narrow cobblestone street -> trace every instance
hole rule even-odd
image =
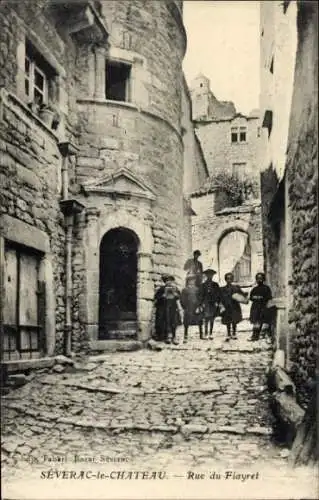
[[[281,479],[287,464],[289,452],[274,444],[272,437],[272,423],[265,380],[266,370],[271,358],[270,346],[265,339],[253,344],[249,342],[249,325],[243,321],[238,340],[224,343],[224,329],[218,324],[214,340],[200,341],[194,328],[188,344],[166,346],[160,351],[145,350],[129,353],[114,353],[92,357],[67,369],[58,363],[50,372],[37,373],[29,383],[3,397],[2,403],[3,419],[3,470],[7,489],[15,482],[40,477],[40,472],[64,466],[70,461],[68,468],[103,467],[103,470],[121,470],[164,471],[174,477],[187,475],[189,471],[235,470],[242,466],[259,471],[268,466],[281,471]]]

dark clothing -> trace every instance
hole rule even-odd
[[[165,340],[166,322],[165,307],[164,290],[164,286],[161,286],[156,292],[154,297],[155,309],[155,336],[158,341]]]
[[[180,317],[178,307],[178,301],[180,297],[180,293],[176,286],[164,285],[159,288],[155,294],[155,299],[156,314],[155,323],[156,339],[160,341],[166,340],[170,337],[175,337],[176,328],[180,322]]]
[[[184,326],[197,325],[202,322],[202,314],[195,311],[200,307],[201,303],[201,295],[200,290],[196,287],[187,287],[182,290],[181,297],[181,304],[184,311]]]
[[[211,318],[216,316],[218,311],[218,305],[221,299],[220,287],[217,283],[213,281],[208,279],[202,284],[201,291],[201,300],[204,311],[204,318]]]
[[[235,285],[227,285],[220,288],[221,297],[221,301],[225,309],[221,316],[222,318],[222,323],[226,325],[231,323],[236,324],[240,322],[243,318],[240,304],[232,298],[232,294],[238,293],[245,296],[246,295],[240,287]]]
[[[266,307],[267,303],[272,297],[272,295],[270,287],[264,284],[261,284],[254,287],[251,291],[250,295],[250,299],[252,302],[250,313],[250,321],[254,324],[258,323],[261,325],[264,323],[268,323],[269,318],[268,317],[268,312]]]
[[[203,266],[201,262],[197,260],[197,261],[193,258],[189,258],[186,262],[183,269],[187,271],[187,275],[195,275],[196,277],[196,286],[198,286],[199,287],[202,283],[203,270]]]

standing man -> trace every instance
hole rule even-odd
[[[215,317],[217,316],[218,309],[221,298],[220,289],[219,285],[213,281],[213,277],[216,273],[216,271],[212,269],[208,269],[203,272],[207,278],[205,282],[202,285],[201,292],[201,296],[204,316],[205,334],[204,338],[208,338],[208,325],[209,327],[209,338],[212,339],[213,337],[213,329]]]
[[[272,299],[272,295],[270,287],[264,284],[265,278],[265,274],[260,272],[256,274],[256,285],[251,291],[250,295],[250,299],[252,302],[250,313],[250,321],[253,326],[252,336],[250,341],[255,341],[259,340],[260,335],[263,325],[269,325],[270,321],[268,317],[269,313],[267,310],[267,302]]]
[[[201,262],[199,260],[200,255],[201,257],[201,253],[198,249],[193,252],[193,258],[188,259],[185,264],[184,266],[184,270],[187,271],[187,276],[191,275],[195,276],[196,286],[200,287],[202,283],[203,271],[203,266]]]

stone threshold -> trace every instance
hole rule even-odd
[[[196,424],[170,425],[166,424],[154,425],[146,423],[124,423],[99,422],[95,420],[87,419],[75,419],[71,417],[55,417],[48,413],[45,418],[41,417],[41,413],[30,409],[24,408],[17,404],[12,403],[6,407],[30,417],[36,418],[38,423],[51,421],[63,425],[70,425],[90,429],[99,429],[107,431],[115,431],[119,432],[132,431],[180,433],[185,434],[215,434],[263,436],[268,437],[272,436],[273,432],[271,428],[259,426],[254,427],[224,426],[213,424],[206,425]]]
[[[16,372],[22,372],[27,370],[51,368],[55,365],[56,361],[55,357],[45,357],[43,358],[18,360],[2,361],[1,364],[1,368],[5,370],[8,374]]]
[[[89,342],[89,347],[92,354],[94,351],[113,352],[130,352],[142,349],[144,346],[143,342],[136,340],[95,340]]]

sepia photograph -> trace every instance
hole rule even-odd
[[[1,496],[6,500],[316,500],[319,492],[318,413],[318,1],[311,0],[0,0],[0,198]]]

